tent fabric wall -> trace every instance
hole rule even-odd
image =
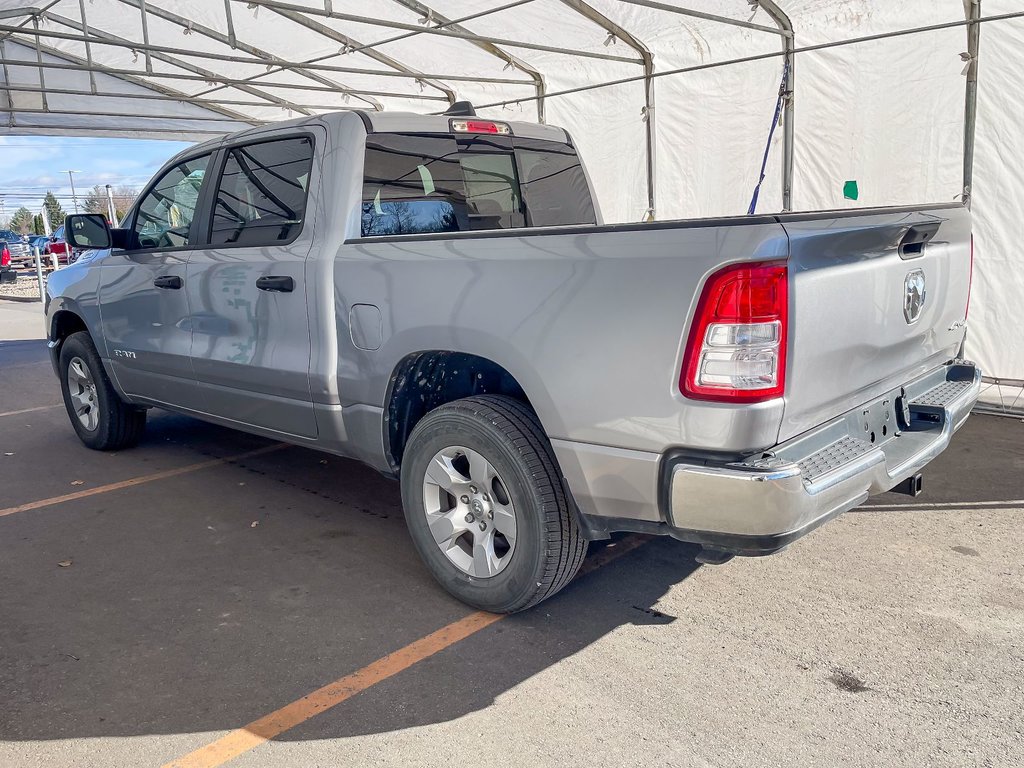
[[[487,117],[537,120],[537,79],[543,77],[545,120],[569,129],[588,165],[606,221],[639,221],[648,213],[642,52],[625,36],[608,33],[618,25],[653,56],[655,183],[657,219],[745,214],[755,184],[782,76],[782,39],[770,14],[744,0],[659,0],[664,7],[687,8],[765,27],[753,30],[671,12],[643,0],[531,0],[496,3],[492,0],[371,0],[357,6],[335,2],[327,14],[323,0],[229,0],[148,0],[145,29],[139,0],[61,0],[31,7],[27,0],[0,0],[0,33],[6,65],[0,72],[0,134],[28,133],[113,135],[195,139],[253,124],[335,109],[442,111],[453,98],[473,100]],[[949,201],[961,196],[965,77],[960,53],[967,49],[967,28],[962,26],[796,54],[795,72],[795,172],[792,207],[802,210]],[[976,262],[968,351],[988,373],[1024,380],[1024,337],[1012,313],[1024,279],[1015,245],[1024,237],[1024,132],[1024,96],[1015,76],[1024,61],[1024,18],[982,24],[974,195]],[[798,48],[966,19],[964,0],[777,0],[794,26]],[[757,211],[780,211],[783,130],[775,131]],[[983,0],[983,17],[1021,11],[1019,0]],[[759,60],[663,76],[659,73],[759,55]],[[80,65],[88,60],[126,74],[85,74]],[[36,24],[42,61],[71,68],[36,69]],[[629,82],[560,95],[564,91],[625,79]],[[857,200],[843,196],[848,181],[857,181]]]
[[[1024,20],[1010,20],[985,26],[982,30],[973,201],[975,249],[975,268],[971,302],[968,352],[992,375],[1019,381],[1024,380],[1024,335],[1021,319],[1021,299],[1024,295],[1024,277],[1020,244],[1024,242],[1024,93],[1020,81],[1024,51]],[[985,13],[1019,11],[1019,3],[1011,0],[993,2]],[[990,392],[994,401],[1000,393]]]

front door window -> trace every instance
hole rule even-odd
[[[132,250],[149,249],[164,249],[182,247],[190,244],[189,235],[192,223],[196,215],[199,193],[211,155],[204,155],[183,161],[164,174],[141,201],[132,229]]]

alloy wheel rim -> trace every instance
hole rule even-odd
[[[67,372],[67,379],[72,406],[78,420],[86,430],[93,431],[97,428],[99,420],[99,402],[96,384],[89,368],[80,357],[75,357],[70,360]]]
[[[515,512],[507,487],[494,468],[483,455],[474,450],[459,446],[451,446],[438,451],[427,465],[423,482],[424,511],[432,538],[449,561],[465,574],[478,579],[493,578],[507,567],[514,553],[517,531]]]

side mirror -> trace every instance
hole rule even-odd
[[[112,247],[111,231],[105,217],[101,214],[76,214],[65,217],[65,239],[70,247],[85,249],[107,249]]]

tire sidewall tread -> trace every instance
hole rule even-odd
[[[93,342],[87,331],[80,331],[68,336],[61,345],[59,360],[60,384],[64,402],[71,424],[81,441],[89,448],[109,451],[130,447],[136,444],[143,434],[146,416],[145,411],[124,402],[112,385]],[[87,430],[77,418],[72,402],[66,373],[73,357],[80,358],[88,368],[96,385],[98,404],[100,412],[99,421],[95,430]]]
[[[551,447],[534,413],[521,402],[505,396],[484,395],[451,402],[430,412],[417,424],[407,444],[402,467],[402,493],[406,519],[415,545],[433,576],[455,597],[484,610],[506,613],[523,610],[556,593],[570,581],[582,563],[587,546],[576,523]],[[422,494],[423,477],[427,464],[439,449],[457,444],[483,452],[509,488],[517,515],[517,539],[512,561],[496,576],[486,579],[473,578],[453,565],[435,544],[426,523]]]

